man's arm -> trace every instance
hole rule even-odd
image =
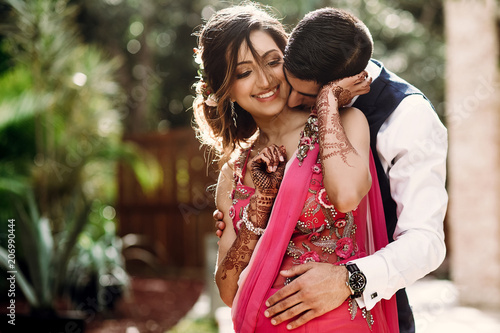
[[[437,268],[443,261],[446,253],[444,239],[443,222],[447,206],[448,198],[445,186],[447,146],[447,131],[428,102],[421,95],[413,95],[404,99],[391,116],[382,127],[377,137],[377,152],[389,177],[392,197],[396,203],[398,220],[394,235],[395,241],[374,254],[354,261],[367,277],[367,285],[362,298],[357,303],[370,309],[383,298],[388,299],[398,290],[411,284]]]
[[[398,206],[398,222],[394,236],[395,241],[372,255],[354,261],[367,278],[367,284],[362,298],[357,298],[359,305],[370,309],[383,298],[390,298],[399,289],[407,286],[437,268],[444,258],[445,254],[443,222],[447,204],[447,194],[444,186],[447,145],[446,131],[429,103],[420,96],[408,96],[401,104],[382,128],[378,137],[379,154],[390,178],[392,195]],[[321,308],[321,304],[326,304],[333,299],[330,291],[335,290],[339,297],[344,297],[345,291],[341,284],[345,282],[337,271],[329,273],[338,277],[327,279],[321,291],[327,289],[329,293],[315,293],[313,297],[314,290],[309,291],[309,296],[318,307],[313,316],[308,311],[290,324],[295,328],[311,319],[327,312],[328,308]],[[274,317],[277,324],[292,317],[288,316],[294,311],[287,304],[288,295],[279,295],[291,287],[298,278],[271,297],[268,301],[271,307],[267,310],[270,317]],[[329,271],[319,263],[310,263],[315,266],[306,272],[311,276],[318,276]],[[302,265],[298,265],[283,273],[284,276],[295,276]],[[342,267],[333,267],[337,270]]]
[[[351,292],[347,285],[348,273],[345,266],[338,266],[327,263],[309,263],[301,265],[294,265],[289,269],[279,273],[285,277],[296,277],[292,282],[282,288],[267,300],[266,305],[269,307],[265,313],[266,317],[272,317],[271,322],[276,325],[282,322],[297,317],[287,325],[287,329],[293,329],[340,306],[349,296]],[[356,164],[361,169],[368,168],[369,150],[369,129],[365,116],[357,109],[351,108],[342,110],[340,127],[345,135],[337,137],[336,140],[345,139],[357,154],[352,154],[359,158],[359,162],[355,164],[355,159],[351,159],[353,166],[346,165],[341,157],[336,161],[338,165],[335,171],[343,167],[347,169],[345,177],[355,182],[355,178],[369,178],[364,181],[368,182],[367,191],[372,178],[363,176],[363,172],[352,170]],[[359,196],[353,208],[357,206],[365,194]],[[325,162],[323,171],[324,175],[333,170],[325,168]],[[319,151],[322,156],[328,151]],[[322,144],[320,133],[320,145]]]

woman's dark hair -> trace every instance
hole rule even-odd
[[[286,69],[299,79],[317,82],[322,85],[332,81],[358,74],[365,69],[372,55],[373,47],[373,42],[371,34],[363,22],[351,14],[343,10],[334,8],[323,8],[309,13],[299,22],[290,35],[289,42],[285,50],[284,56],[285,60],[284,65]]]
[[[248,2],[243,5],[230,7],[216,12],[208,21],[198,34],[198,46],[197,55],[202,67],[202,78],[195,84],[197,95],[193,103],[194,117],[194,128],[200,141],[204,144],[214,149],[221,164],[227,161],[236,148],[249,140],[257,132],[257,125],[250,114],[234,103],[237,119],[236,127],[232,118],[229,94],[234,80],[239,49],[243,42],[246,43],[257,61],[260,61],[260,57],[253,47],[249,37],[252,31],[261,30],[269,34],[283,53],[287,42],[287,35],[280,21],[273,17],[261,6]],[[207,98],[210,93],[214,94],[211,99],[214,103],[207,103]]]

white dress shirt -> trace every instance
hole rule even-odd
[[[367,278],[367,283],[363,296],[357,299],[359,305],[371,310],[378,301],[391,298],[398,290],[408,286],[440,266],[446,254],[444,239],[443,223],[448,201],[448,197],[445,187],[447,147],[447,131],[428,101],[422,95],[410,95],[405,98],[383,124],[378,133],[376,149],[382,165],[390,181],[391,196],[396,203],[398,220],[393,237],[394,241],[372,255],[354,261]],[[381,69],[371,61],[366,70],[374,80],[379,76]]]

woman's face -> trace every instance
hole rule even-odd
[[[250,113],[254,118],[259,118],[277,115],[282,111],[286,104],[289,92],[289,88],[283,73],[283,55],[279,48],[270,35],[263,31],[257,30],[250,33],[250,40],[255,50],[262,58],[262,64],[267,68],[262,68],[258,61],[254,58],[251,51],[244,41],[240,47],[234,81],[230,91],[231,99],[236,102],[244,109]]]

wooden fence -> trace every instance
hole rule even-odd
[[[193,269],[198,272],[204,265],[204,238],[206,234],[214,234],[214,226],[212,215],[214,208],[214,193],[206,189],[216,183],[217,177],[213,168],[208,169],[204,160],[204,149],[200,150],[200,145],[191,128],[172,130],[166,134],[150,134],[126,139],[136,143],[157,158],[163,168],[164,176],[163,185],[152,195],[146,196],[128,166],[120,166],[119,175],[119,195],[117,207],[119,222],[118,232],[120,236],[131,234],[137,234],[148,241],[156,251],[157,256],[161,259],[162,265],[171,271]]]

